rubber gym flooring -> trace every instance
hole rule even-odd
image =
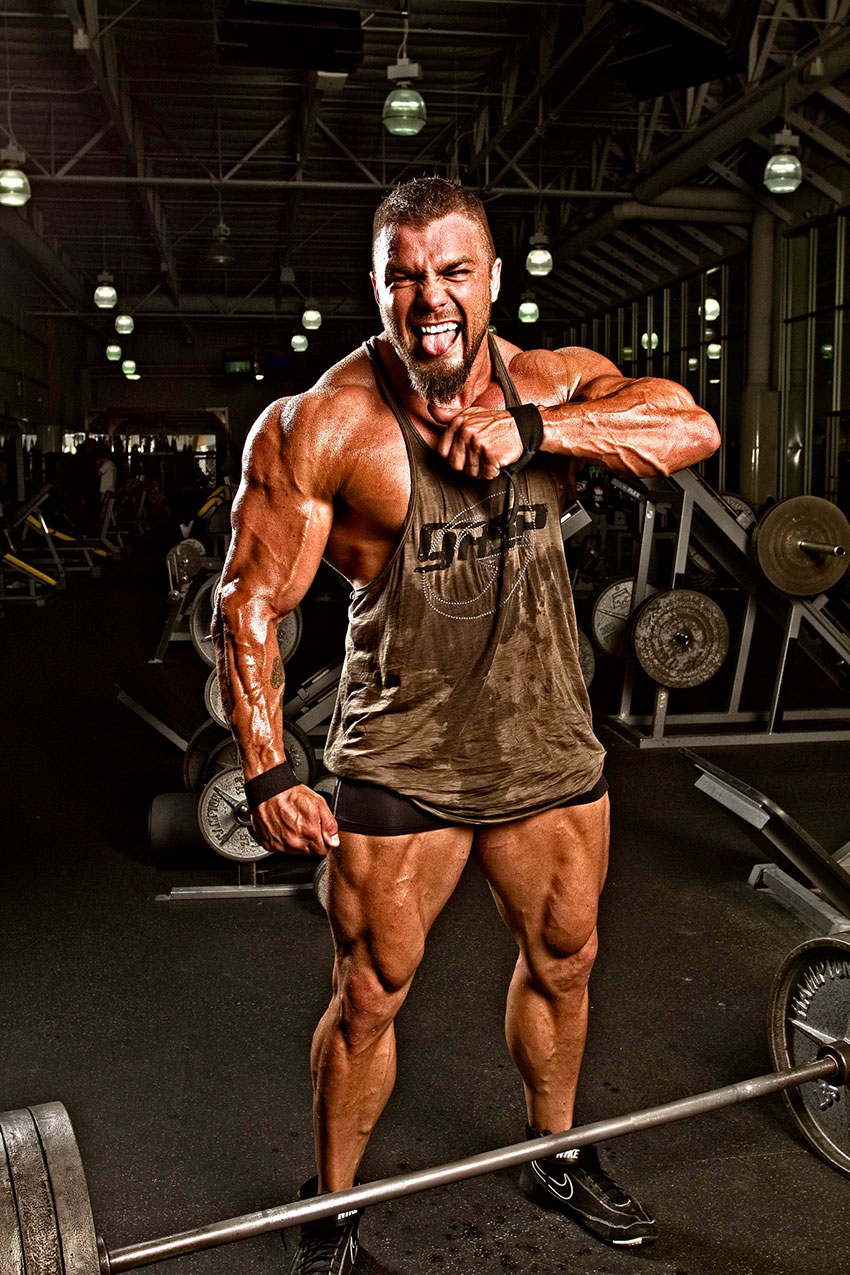
[[[86,1163],[97,1226],[112,1247],[284,1202],[311,1172],[308,1051],[312,1029],[327,1000],[332,951],[325,918],[312,897],[204,902],[157,901],[175,884],[233,882],[235,868],[212,855],[193,868],[156,867],[146,855],[146,821],[152,797],[182,788],[180,751],[116,700],[116,684],[144,675],[166,618],[165,575],[158,546],[148,562],[138,551],[99,580],[77,579],[44,609],[8,606],[1,628],[4,728],[0,1052],[0,1110],[59,1098],[69,1108]],[[643,754],[606,734],[614,817],[612,866],[601,913],[601,952],[592,983],[592,1021],[579,1099],[585,1121],[637,1109],[770,1071],[764,1022],[774,970],[808,931],[772,900],[746,885],[751,866],[765,857],[739,824],[693,788],[694,772],[673,750]],[[608,1164],[659,1218],[660,1242],[641,1253],[611,1251],[518,1195],[513,1170],[388,1204],[367,1213],[361,1230],[370,1270],[387,1274],[516,1272],[573,1275],[826,1275],[843,1266],[850,1241],[849,1182],[805,1149],[778,1096],[622,1139],[607,1149]],[[500,1016],[514,954],[479,874],[470,868],[438,923],[399,1024],[399,1083],[362,1165],[366,1181],[518,1141],[525,1127],[521,1093],[503,1042]],[[849,745],[710,749],[717,763],[769,793],[831,850],[850,838]],[[279,1236],[267,1236],[150,1268],[176,1275],[268,1275],[289,1270]],[[201,694],[206,671],[188,646],[170,645],[155,693],[173,695],[175,714],[204,716]]]

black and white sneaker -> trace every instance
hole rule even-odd
[[[319,1221],[302,1224],[300,1231],[300,1240],[288,1275],[350,1275],[354,1271],[359,1249],[358,1230],[363,1209],[341,1213]],[[299,1199],[313,1198],[317,1193],[317,1180],[315,1176],[302,1186],[298,1195]],[[286,1247],[285,1232],[281,1233]]]
[[[617,1247],[633,1247],[651,1244],[657,1237],[657,1228],[654,1220],[638,1202],[621,1189],[601,1167],[596,1147],[589,1146],[560,1153],[555,1157],[526,1162],[521,1168],[520,1187],[525,1195],[543,1208],[560,1212],[576,1221],[597,1239]],[[529,1128],[528,1137],[542,1136]]]

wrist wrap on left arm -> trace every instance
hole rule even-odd
[[[521,404],[507,409],[513,418],[521,438],[524,450],[521,456],[506,469],[515,474],[522,470],[530,461],[542,443],[544,436],[544,428],[542,416],[538,407],[534,404]]]

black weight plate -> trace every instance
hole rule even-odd
[[[841,579],[850,563],[850,524],[842,512],[829,501],[813,496],[804,495],[787,499],[771,507],[761,518],[754,531],[754,546],[759,566],[771,583],[784,592],[793,596],[811,596],[831,587]],[[844,549],[843,555],[835,556],[810,552],[800,547],[800,541],[819,543]]]
[[[215,595],[221,575],[211,575],[200,587],[190,608],[188,620],[189,632],[193,646],[203,661],[211,667],[215,666],[215,655],[213,643],[210,633]]]
[[[628,632],[628,621],[631,614],[635,582],[635,577],[623,577],[607,583],[596,595],[591,610],[591,636],[600,650],[605,654],[617,657],[624,653]],[[650,587],[647,592],[654,593],[654,589]]]
[[[578,630],[578,651],[582,677],[586,688],[590,687],[595,671],[595,657],[592,643],[583,631]]]
[[[836,936],[808,940],[792,951],[777,972],[771,992],[768,1027],[770,1052],[776,1069],[781,1071],[814,1061],[821,1046],[831,1039],[850,1040],[850,939]],[[783,1092],[783,1097],[804,1139],[820,1156],[846,1176],[850,1176],[850,1096],[845,1088],[820,1080]]]
[[[206,720],[195,732],[189,740],[183,760],[183,781],[187,791],[200,792],[209,777],[207,773],[211,753],[224,742],[230,739],[229,733],[212,720]]]
[[[632,632],[633,646],[638,662],[653,680],[666,687],[685,688],[701,684],[715,674],[722,664],[729,648],[729,630],[724,614],[715,602],[702,593],[682,589],[661,592],[646,600],[635,615]]]
[[[0,1117],[0,1132],[5,1148],[9,1173],[14,1194],[18,1225],[26,1271],[44,1275],[65,1275],[59,1226],[54,1208],[49,1176],[37,1128],[29,1110],[4,1112]]]
[[[95,1275],[100,1269],[98,1249],[89,1193],[82,1161],[67,1111],[61,1103],[53,1102],[32,1107],[30,1111],[37,1127],[49,1175],[55,1213],[60,1234],[65,1275]]]

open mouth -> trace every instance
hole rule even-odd
[[[462,330],[462,322],[458,320],[446,321],[415,326],[414,331],[418,339],[418,344],[427,357],[439,357],[445,355],[453,346]]]

